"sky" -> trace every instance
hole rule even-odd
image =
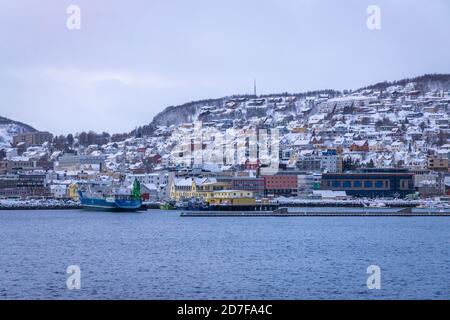
[[[299,92],[318,89],[354,89],[384,80],[394,80],[430,73],[450,73],[450,0],[271,0],[131,0],[127,1],[109,0],[0,0],[0,115],[58,134],[73,133],[90,130],[114,133],[131,131],[137,126],[150,123],[154,115],[171,105],[176,105],[195,100],[253,92],[253,79],[257,79],[258,93]],[[366,10],[371,4],[380,7],[380,29],[370,30],[366,23],[370,15]],[[66,22],[72,16],[66,12],[71,4],[80,8],[80,29],[69,29]]]

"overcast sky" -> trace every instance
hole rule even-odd
[[[168,106],[199,99],[253,92],[253,79],[257,77],[258,93],[294,92],[330,88],[337,89],[356,88],[376,82],[431,73],[450,73],[450,1],[440,0],[336,1],[300,0],[189,0],[127,0],[39,0],[0,0],[0,115],[25,122],[41,130],[48,130],[57,134],[88,130],[116,132],[131,131],[135,126],[149,123],[154,115]],[[67,6],[77,4],[81,10],[81,30],[69,30],[66,26]],[[381,8],[381,30],[368,30],[366,8],[373,3]]]

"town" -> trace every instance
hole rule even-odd
[[[230,97],[212,101],[206,100],[189,106],[171,107],[150,125],[138,128],[127,134],[96,133],[92,132],[55,136],[48,132],[34,130],[15,122],[0,121],[0,131],[4,136],[0,141],[0,205],[29,200],[78,202],[78,189],[88,186],[101,189],[117,182],[130,190],[135,179],[140,182],[142,200],[146,203],[158,204],[181,202],[195,198],[214,204],[251,204],[259,202],[338,201],[355,201],[363,199],[369,201],[435,201],[445,204],[450,196],[450,175],[449,171],[450,151],[450,95],[448,75],[430,75],[394,83],[383,83],[354,91],[339,92],[328,90],[296,95],[285,94],[264,96],[255,95]],[[264,136],[264,132],[269,143],[259,140]],[[232,146],[224,153],[225,145]]]

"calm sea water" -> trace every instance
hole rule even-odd
[[[74,211],[0,211],[0,299],[289,299],[450,299],[450,217],[445,217],[336,217],[180,218],[177,211],[148,211],[144,213],[114,213]],[[381,269],[381,290],[369,290],[366,286],[368,265],[378,265]],[[81,269],[81,290],[68,290],[66,268],[70,265],[78,265]]]

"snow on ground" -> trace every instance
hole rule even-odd
[[[23,208],[30,207],[57,207],[55,206],[64,207],[78,206],[77,202],[70,200],[46,199],[31,199],[27,200],[13,199],[0,199],[0,208],[14,208],[19,207]]]
[[[8,124],[6,125],[0,125],[0,147],[9,147],[12,141],[13,141],[13,137],[15,133],[15,125]]]
[[[17,124],[0,124],[0,148],[5,147],[10,147],[11,144],[15,135],[19,134],[24,132],[24,128],[21,126]]]

